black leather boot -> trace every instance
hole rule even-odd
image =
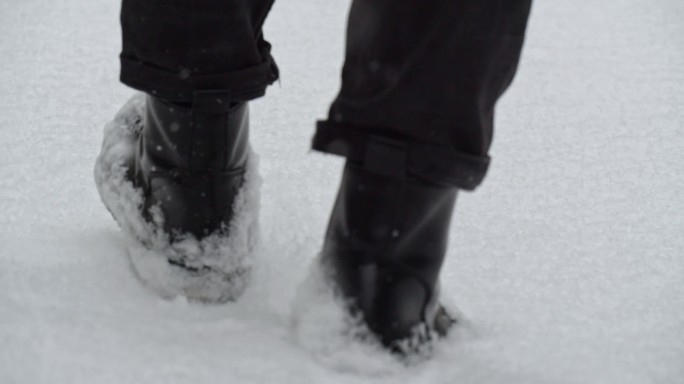
[[[438,303],[438,277],[447,246],[449,224],[457,193],[457,188],[434,185],[411,177],[391,177],[373,173],[348,160],[345,168],[339,192],[331,217],[322,253],[322,262],[331,279],[344,297],[350,301],[352,311],[357,312],[385,346],[396,351],[405,352],[402,342],[419,337],[418,344],[430,337],[431,332],[415,333],[420,327],[444,335],[453,321]]]
[[[248,141],[248,108],[246,102],[234,103],[218,98],[194,101],[193,105],[172,103],[147,94],[145,115],[136,153],[134,166],[128,168],[135,173],[130,175],[135,185],[143,191],[143,215],[152,220],[152,208],[158,205],[163,216],[163,228],[173,238],[190,234],[200,239],[218,231],[227,232],[233,213],[233,203],[244,180],[249,150]]]
[[[180,295],[202,302],[223,302],[237,299],[244,291],[250,279],[252,253],[258,242],[258,217],[259,179],[256,169],[256,158],[248,145],[248,111],[246,102],[231,103],[228,92],[203,91],[195,93],[192,104],[173,103],[150,95],[138,94],[131,98],[105,127],[102,149],[95,164],[94,177],[102,200],[127,237],[128,255],[136,275],[143,283],[164,297],[172,298]]]

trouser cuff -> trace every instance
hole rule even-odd
[[[198,91],[220,91],[224,94],[229,94],[232,101],[246,101],[258,98],[264,95],[267,87],[278,79],[278,68],[270,55],[259,65],[240,70],[223,73],[203,74],[193,74],[190,70],[171,71],[121,56],[121,69],[120,78],[121,82],[131,87],[170,101],[183,102],[193,102]]]
[[[312,144],[314,150],[346,157],[350,161],[357,163],[370,172],[397,178],[413,177],[444,186],[457,188],[470,191],[475,189],[485,177],[490,161],[489,156],[477,156],[423,142],[396,139],[371,133],[361,128],[319,120]]]

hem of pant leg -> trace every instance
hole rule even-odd
[[[491,160],[489,156],[478,156],[424,142],[407,139],[398,139],[374,133],[360,127],[326,121],[319,121],[312,142],[312,150],[346,157],[350,161],[357,163],[370,171],[393,177],[414,177],[447,187],[456,187],[463,190],[472,191],[480,185],[486,175]]]
[[[120,58],[121,64],[120,81],[128,86],[167,100],[175,101],[192,102],[196,92],[201,91],[220,90],[230,94],[234,101],[245,101],[255,99],[264,95],[267,87],[278,79],[278,71],[274,61],[270,56],[259,65],[239,70],[222,73],[202,74],[188,74],[184,72],[172,71],[122,56]]]

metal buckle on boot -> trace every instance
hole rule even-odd
[[[363,168],[368,171],[377,174],[394,178],[406,178],[406,169],[408,154],[408,148],[407,144],[403,142],[374,135],[369,135],[365,144],[365,148],[363,160]]]

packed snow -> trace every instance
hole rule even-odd
[[[265,27],[281,69],[282,81],[269,89],[267,97],[251,104],[252,146],[260,156],[261,194],[261,241],[255,252],[251,282],[238,302],[208,306],[178,298],[168,301],[140,283],[131,270],[126,237],[102,205],[93,178],[93,166],[102,146],[103,129],[135,92],[118,84],[118,0],[5,0],[0,3],[0,369],[0,383],[399,383],[681,383],[684,378],[684,107],[684,5],[680,0],[536,1],[517,79],[499,105],[492,168],[483,186],[474,193],[459,195],[442,282],[442,296],[459,314],[459,324],[426,360],[405,366],[373,345],[362,345],[341,334],[343,314],[323,288],[314,266],[341,173],[342,159],[309,151],[314,120],[325,116],[328,104],[338,90],[348,1],[279,0]]]

